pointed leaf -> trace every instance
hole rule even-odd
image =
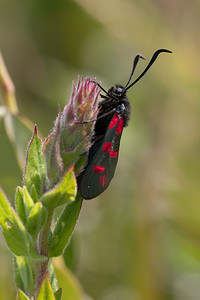
[[[25,228],[23,224],[10,204],[8,200],[2,191],[1,189],[0,192],[0,224],[3,230],[3,233],[6,240],[8,246],[12,252],[16,255],[20,255],[27,256],[28,254],[28,248],[29,242]]]
[[[23,188],[23,197],[25,209],[26,217],[27,217],[30,211],[34,205],[34,202],[29,193],[25,185]]]
[[[17,300],[30,300],[30,299],[23,291],[19,290],[18,289]]]
[[[46,257],[38,255],[35,251],[29,235],[28,234],[22,222],[9,202],[2,190],[0,188],[0,225],[2,228],[4,237],[11,252],[17,256],[28,256],[34,259],[42,261],[46,259]]]
[[[27,222],[26,227],[29,233],[34,237],[36,237],[40,231],[43,225],[46,220],[47,215],[47,211],[45,207],[43,206],[41,202],[37,202],[32,208],[27,219]]]
[[[63,177],[57,185],[42,196],[40,200],[46,208],[51,208],[51,209],[56,207],[67,203],[74,200],[76,193],[76,180],[74,174],[74,166],[73,166],[67,170]]]
[[[76,200],[71,203],[68,204],[59,218],[56,225],[49,243],[49,257],[53,257],[58,256],[62,254],[71,236],[79,214],[81,207],[82,203],[82,199],[79,193],[78,192],[76,199]]]
[[[23,196],[23,190],[22,188],[18,186],[16,190],[15,199],[15,204],[16,210],[18,214],[18,215],[23,223],[24,225],[26,222],[26,215],[24,203]]]
[[[4,237],[10,250],[14,254],[18,256],[27,256],[29,255],[28,246],[28,242],[25,230],[25,228],[21,226],[22,224],[15,220],[14,220],[10,222],[8,221],[3,227],[2,225]]]
[[[34,183],[31,188],[31,198],[33,199],[34,203],[38,202],[38,197],[35,187]]]
[[[54,294],[58,288],[58,284],[55,271],[54,266],[52,263],[50,264],[49,265],[49,269],[48,267],[49,275],[50,283],[52,287]]]
[[[52,287],[51,286],[49,278],[49,274],[47,273],[41,285],[41,287],[38,295],[37,300],[55,300],[55,299]]]
[[[11,213],[10,208],[11,206],[5,194],[4,193],[0,187],[0,224],[2,227],[2,224],[6,221],[8,217]]]
[[[19,256],[21,257],[16,257],[16,263],[18,271],[23,283],[25,289],[23,290],[27,290],[31,289],[34,284],[34,273],[29,259],[25,257]]]
[[[44,155],[46,160],[48,177],[53,180],[58,177],[61,176],[63,170],[63,166],[62,161],[60,154],[60,125],[61,113],[59,110],[59,114],[56,120],[56,124],[53,133],[49,136],[45,140],[43,145],[42,152]]]
[[[40,139],[37,135],[37,128],[35,125],[33,136],[28,146],[26,158],[26,161],[24,173],[24,183],[30,193],[32,185],[33,184],[34,184],[38,196],[40,196],[43,190],[44,184],[45,186],[46,176],[46,167],[44,158],[41,152],[42,142]]]
[[[62,288],[61,288],[57,290],[54,295],[56,300],[62,300]]]
[[[15,276],[15,278],[16,288],[22,290],[20,291],[25,291],[25,289],[23,281],[20,273],[18,264],[17,263],[16,259],[14,259]]]

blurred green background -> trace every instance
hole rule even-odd
[[[0,0],[0,47],[10,74],[15,84],[18,103],[20,112],[37,124],[44,138],[50,132],[58,111],[58,102],[63,107],[68,102],[71,91],[72,79],[76,82],[79,75],[96,77],[106,90],[116,83],[125,84],[130,74],[133,60],[136,53],[142,53],[148,60],[139,62],[136,75],[142,71],[155,50],[162,48],[170,49],[174,54],[161,54],[147,75],[133,88],[128,91],[128,96],[132,106],[132,114],[129,127],[124,130],[121,144],[120,157],[115,177],[108,190],[97,199],[90,201],[84,201],[73,244],[76,255],[76,262],[69,256],[68,260],[83,289],[94,300],[195,300],[200,299],[200,108],[200,40],[199,36],[200,20],[200,1],[174,0],[70,0],[38,0],[26,1]],[[6,135],[3,120],[0,119],[0,184],[12,201],[16,185],[22,185],[22,173],[17,163],[14,149]],[[14,282],[12,272],[12,259],[1,234],[0,241],[0,299],[14,299]]]

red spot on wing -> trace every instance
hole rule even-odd
[[[110,151],[109,154],[111,158],[116,158],[118,155],[118,151]]]
[[[106,185],[107,181],[107,177],[104,173],[104,175],[101,175],[99,181],[100,179],[100,184],[104,187]]]
[[[121,117],[116,128],[116,133],[119,134],[123,129],[123,118]]]
[[[96,165],[93,167],[94,172],[97,174],[103,173],[105,169],[105,167]]]
[[[111,143],[112,142],[105,142],[103,146],[103,152],[109,152],[110,151],[112,146]]]
[[[118,118],[118,113],[115,113],[109,125],[109,129],[111,129],[117,124],[119,117]]]

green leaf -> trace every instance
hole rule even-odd
[[[34,237],[36,237],[40,231],[43,225],[46,220],[47,215],[47,211],[45,207],[43,206],[41,202],[37,202],[32,208],[27,219],[27,222],[26,227],[29,233]]]
[[[23,224],[10,204],[8,200],[2,191],[1,189],[0,192],[0,224],[3,230],[3,233],[8,246],[12,252],[16,255],[21,256],[27,256],[29,252],[28,253],[28,248],[29,242],[25,228]]]
[[[24,203],[23,196],[23,190],[22,188],[18,186],[16,190],[15,199],[15,204],[16,210],[18,214],[18,215],[23,223],[24,225],[26,222],[26,215]]]
[[[0,223],[1,227],[2,225],[7,219],[11,212],[10,211],[10,207],[11,207],[9,202],[7,198],[1,188],[0,191]]]
[[[47,273],[41,285],[41,287],[38,295],[37,300],[55,300],[55,299],[52,287],[51,286],[49,278],[49,274]]]
[[[62,288],[61,288],[57,290],[54,295],[56,300],[62,300]]]
[[[77,220],[81,207],[82,203],[82,199],[79,193],[78,192],[76,199],[76,200],[71,203],[69,203],[63,211],[57,222],[49,243],[49,257],[53,257],[58,256],[62,254],[71,236]]]
[[[25,209],[26,217],[27,217],[30,212],[30,211],[34,205],[34,202],[29,193],[25,185],[23,188],[23,197]]]
[[[16,257],[16,267],[18,271],[20,277],[23,283],[24,288],[23,291],[24,291],[28,290],[32,288],[34,284],[34,273],[32,267],[32,266],[29,259],[25,257],[19,256],[21,257]]]
[[[42,256],[37,253],[33,247],[30,247],[29,250],[29,258],[35,261],[36,263],[36,261],[39,262],[43,262],[49,258],[46,256]]]
[[[38,202],[38,197],[35,187],[34,183],[31,188],[31,198],[33,199],[34,203]]]
[[[20,291],[25,291],[24,283],[21,276],[18,265],[16,259],[14,259],[15,276],[15,278],[16,288],[22,290]]]
[[[32,258],[33,259],[37,260],[42,261],[46,259],[46,257],[41,256],[36,253],[30,238],[22,222],[9,202],[2,190],[0,188],[0,225],[2,228],[4,237],[11,252],[17,256],[27,256]]]
[[[77,269],[77,264],[78,258],[80,253],[79,252],[80,245],[79,244],[79,240],[77,236],[77,232],[75,231],[71,237],[69,242],[64,250],[62,257],[64,262],[67,267],[68,268],[74,273],[76,273]]]
[[[19,290],[18,289],[17,300],[29,300],[31,299],[27,296],[26,295],[23,291]]]
[[[63,165],[62,160],[60,154],[60,125],[61,113],[59,110],[59,113],[55,123],[56,123],[52,134],[46,138],[43,145],[42,152],[44,155],[46,160],[48,177],[52,180],[54,181],[56,179],[60,177],[60,175],[63,171]]]
[[[45,207],[53,209],[54,208],[67,203],[74,200],[76,193],[76,180],[74,174],[74,166],[73,166],[67,170],[63,177],[57,185],[52,189],[47,192],[42,196],[40,200],[43,204]]]
[[[10,250],[14,254],[18,256],[27,256],[29,255],[28,246],[28,242],[25,229],[18,221],[15,220],[11,221],[6,222],[6,223],[3,227],[2,225],[4,237]]]
[[[28,146],[26,158],[25,168],[24,175],[24,183],[30,193],[33,183],[35,186],[35,188],[38,196],[40,196],[43,190],[45,183],[46,179],[47,181],[46,174],[46,167],[44,158],[41,152],[42,142],[38,136],[37,135],[37,128],[35,125],[33,136]]]
[[[87,162],[87,154],[83,154],[80,156],[79,154],[79,158],[75,165],[75,173],[76,175],[80,173],[80,172],[86,164]]]
[[[49,264],[49,269],[48,267],[49,275],[50,283],[52,287],[54,294],[58,288],[56,275],[53,264],[52,263],[53,259],[52,258]]]
[[[86,146],[84,142],[77,144],[74,150],[67,151],[63,151],[62,150],[61,155],[63,162],[63,163],[66,168],[73,164],[73,163],[77,164],[81,154],[85,152],[86,152]],[[79,137],[82,139],[83,139],[83,137]],[[79,141],[79,138],[78,139]]]
[[[66,300],[81,300],[86,299],[85,295],[80,284],[76,278],[70,270],[65,267],[61,265],[59,268],[55,266],[56,275],[58,280],[59,286],[63,286],[62,287],[63,298]]]

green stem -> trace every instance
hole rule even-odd
[[[51,224],[53,213],[53,211],[49,211],[48,213],[48,217],[45,226],[42,231],[40,236],[39,243],[39,251],[40,255],[48,257],[48,239],[50,231]],[[45,275],[48,269],[49,258],[43,262],[37,264],[36,267],[36,294],[38,294],[40,287],[43,281]]]

